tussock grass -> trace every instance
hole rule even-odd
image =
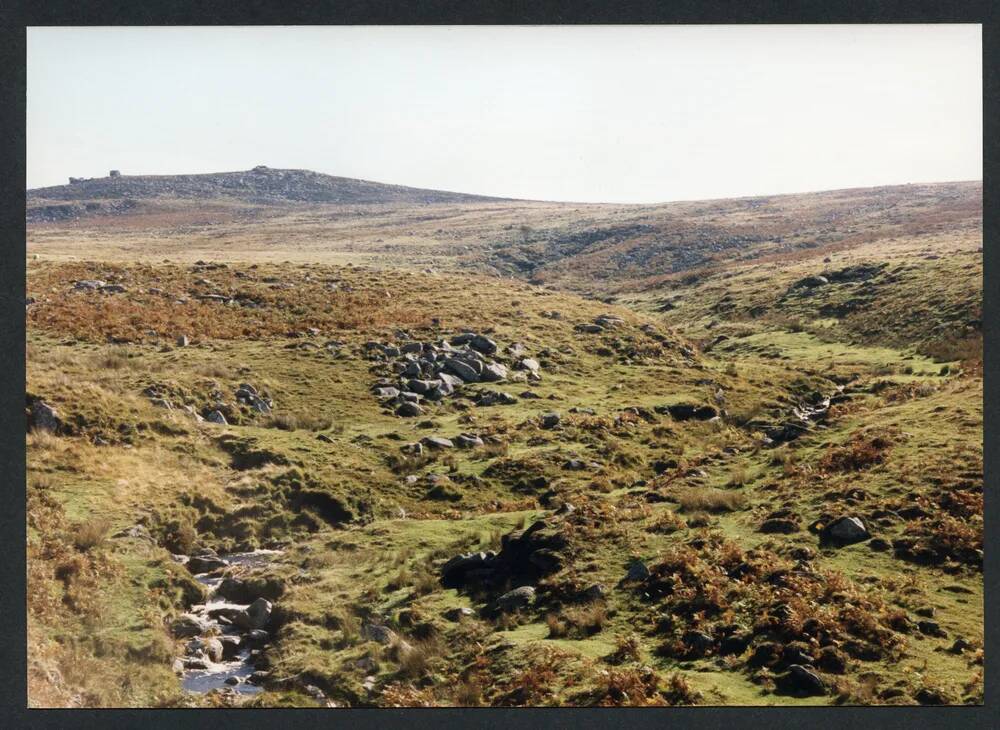
[[[106,538],[110,529],[111,523],[107,517],[94,517],[77,524],[72,528],[72,542],[77,549],[86,552],[94,549],[100,546]]]
[[[673,488],[669,494],[670,498],[677,502],[680,510],[687,513],[704,512],[714,513],[738,511],[747,507],[747,496],[740,492],[707,487],[706,488],[688,487],[686,488]]]

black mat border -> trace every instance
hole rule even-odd
[[[415,729],[447,727],[632,728],[692,727],[714,729],[747,727],[876,728],[1000,728],[1000,700],[997,689],[998,552],[993,548],[998,522],[997,436],[1000,432],[998,339],[1000,267],[998,198],[995,178],[1000,151],[998,2],[973,2],[802,0],[795,2],[699,2],[695,0],[672,2],[473,2],[301,2],[297,4],[259,0],[232,2],[92,0],[0,0],[0,131],[4,144],[0,148],[0,230],[4,255],[0,261],[0,462],[4,498],[0,512],[0,645],[0,727],[227,728],[315,725],[353,728],[407,726]],[[984,134],[984,329],[986,354],[984,429],[984,464],[986,472],[986,705],[978,708],[796,708],[532,709],[322,710],[26,710],[24,497],[25,465],[23,432],[24,339],[25,27],[49,25],[164,25],[563,24],[888,23],[970,22],[983,24]]]

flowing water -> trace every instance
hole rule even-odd
[[[280,551],[272,550],[257,550],[257,551],[218,556],[230,566],[221,570],[195,575],[196,580],[209,588],[207,602],[192,607],[190,613],[205,621],[209,628],[203,635],[242,638],[247,632],[234,625],[221,622],[219,616],[228,612],[234,612],[246,609],[249,605],[232,603],[217,595],[216,591],[223,579],[223,573],[233,566],[241,566],[249,568],[263,567],[269,564]],[[185,657],[203,663],[204,667],[185,668],[182,677],[182,687],[189,692],[202,693],[217,689],[229,688],[239,694],[250,695],[261,692],[262,688],[247,681],[254,671],[250,647],[241,645],[238,652],[233,658],[215,663],[203,655]]]

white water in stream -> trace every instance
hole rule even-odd
[[[255,670],[251,660],[250,649],[241,647],[239,653],[232,659],[220,662],[213,662],[204,657],[205,668],[195,668],[185,669],[182,678],[182,687],[189,692],[202,693],[221,688],[228,688],[240,694],[251,695],[261,692],[262,688],[247,681]],[[193,606],[189,612],[203,619],[222,636],[242,637],[246,632],[234,626],[223,624],[208,614],[221,609],[243,610],[247,608],[247,604],[234,604],[216,594],[216,590],[223,580],[223,570],[195,575],[195,579],[210,589],[206,603]],[[259,567],[266,566],[280,550],[258,550],[257,551],[218,556],[232,566]],[[240,681],[233,685],[226,682],[235,677]]]

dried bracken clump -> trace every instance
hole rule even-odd
[[[596,704],[600,706],[660,706],[668,704],[659,691],[661,679],[655,671],[648,667],[635,668],[631,667],[621,668],[614,667],[602,671],[598,678]]]
[[[893,442],[889,435],[884,433],[868,434],[855,433],[846,445],[829,450],[819,461],[819,468],[825,471],[835,471],[846,472],[863,470],[884,462]]]

